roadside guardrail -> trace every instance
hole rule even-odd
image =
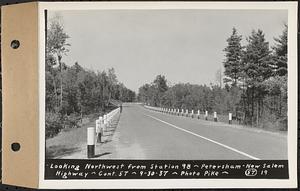
[[[87,158],[91,158],[95,157],[95,144],[97,143],[101,143],[103,134],[106,129],[112,126],[113,122],[120,112],[120,107],[118,107],[110,112],[99,117],[95,122],[95,127],[88,127],[87,130]]]
[[[172,115],[181,116],[189,117],[199,119],[201,119],[201,114],[200,110],[197,110],[197,113],[194,112],[194,110],[190,110],[190,112],[187,108],[186,110],[177,108],[171,108],[159,107],[155,107],[147,105],[144,105],[144,107],[150,110],[152,110],[158,112],[164,113]],[[218,122],[218,119],[217,112],[213,112],[213,121]],[[232,113],[228,113],[228,123],[231,124],[232,124]],[[208,120],[208,111],[205,110],[204,115],[204,119],[207,120]]]

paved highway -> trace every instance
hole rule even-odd
[[[145,108],[143,106],[134,104],[126,104],[123,108],[119,123],[113,134],[111,141],[98,147],[98,152],[107,153],[100,158],[142,159],[156,159],[205,160],[214,159],[212,160],[232,159],[236,160],[241,159],[259,160],[260,159],[287,159],[287,136],[284,134],[269,132],[251,128],[210,121],[195,119],[156,112]]]
[[[208,121],[187,117],[177,116],[158,112],[147,109],[141,105],[135,104],[124,104],[123,111],[120,116],[115,119],[112,127],[106,129],[103,138],[103,143],[96,143],[96,155],[95,159],[136,159],[189,160],[223,160],[227,159],[238,160],[256,160],[263,159],[267,160],[276,159],[287,159],[287,134],[270,132],[257,129],[218,122]],[[47,141],[47,147],[51,148],[61,155],[55,154],[54,158],[66,158],[77,159],[86,158],[86,127],[96,124],[91,121],[87,126],[62,133],[56,137]],[[56,148],[62,151],[55,150]]]

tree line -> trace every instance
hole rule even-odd
[[[242,43],[243,36],[239,35],[236,28],[232,28],[232,33],[227,40],[227,45],[224,49],[225,57],[223,64],[225,68],[223,81],[225,86],[211,84],[210,86],[185,83],[180,83],[170,86],[167,85],[167,80],[165,76],[158,75],[153,82],[144,85],[139,88],[138,99],[140,101],[155,106],[162,107],[190,109],[213,112],[213,111],[227,115],[230,111],[235,116],[240,118],[244,124],[253,126],[270,128],[283,130],[287,130],[287,28],[286,24],[282,33],[279,37],[274,38],[275,45],[271,47],[265,38],[263,31],[259,29],[252,31],[251,35],[246,38],[247,43],[244,47]]]
[[[116,100],[124,102],[131,102],[135,100],[135,92],[127,88],[120,82],[117,79],[114,68],[97,72],[90,70],[84,68],[77,62],[70,66],[66,65],[62,60],[63,56],[67,55],[71,45],[67,42],[70,37],[66,33],[59,19],[52,19],[47,28],[46,56],[45,77],[46,93],[45,99],[46,103],[45,107],[46,115],[46,137],[50,137],[58,133],[62,129],[66,127],[71,127],[78,126],[79,122],[84,116],[95,113],[100,114],[112,108],[111,100]]]

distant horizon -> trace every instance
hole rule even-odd
[[[216,72],[221,69],[224,72],[223,62],[225,58],[223,50],[227,45],[226,39],[232,34],[232,28],[235,27],[239,34],[243,36],[242,44],[246,45],[246,38],[251,34],[252,30],[262,29],[266,39],[270,46],[270,50],[274,43],[274,39],[281,35],[284,28],[284,24],[287,23],[287,11],[283,10],[106,10],[92,11],[49,11],[49,19],[58,14],[62,18],[65,31],[70,37],[67,42],[71,44],[69,53],[63,57],[63,61],[68,65],[74,65],[76,61],[84,68],[95,71],[106,71],[110,68],[114,68],[118,81],[122,83],[128,88],[138,93],[138,88],[147,83],[151,84],[157,75],[164,75],[169,84],[186,83],[210,86],[211,83],[216,84]]]

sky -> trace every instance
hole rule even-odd
[[[63,61],[68,65],[72,65],[77,62],[84,67],[96,71],[102,71],[114,67],[118,80],[128,88],[137,92],[139,87],[147,83],[151,83],[158,74],[164,75],[168,81],[169,85],[177,83],[208,84],[216,82],[216,72],[221,69],[224,72],[223,63],[225,57],[223,51],[227,44],[226,39],[231,35],[233,26],[243,37],[242,44],[246,44],[246,38],[250,35],[252,30],[262,29],[265,34],[266,41],[270,42],[271,47],[274,43],[274,37],[278,37],[282,33],[285,23],[287,23],[287,11],[283,10],[96,10],[90,11],[55,11],[49,12],[49,21],[53,17],[58,15],[62,20],[65,31],[70,37],[67,41],[71,44],[69,53],[63,57]]]

